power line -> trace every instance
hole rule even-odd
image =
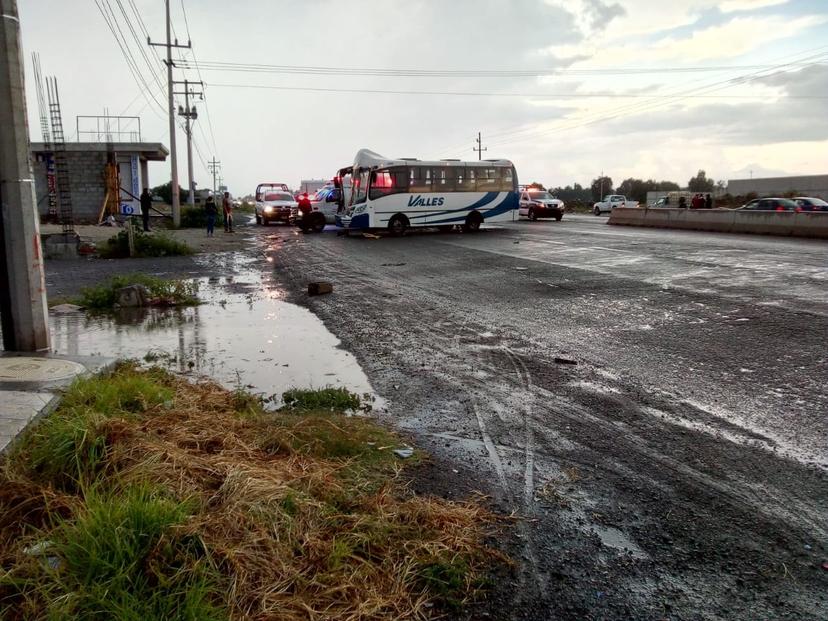
[[[212,141],[213,152],[217,152],[215,137],[207,100],[206,92],[203,97],[205,112]],[[185,7],[184,0],[181,0],[181,6],[185,24],[185,28],[188,36],[188,41],[191,37],[186,9]],[[194,49],[192,49],[193,63],[195,65],[199,81],[204,83],[197,59],[196,54]],[[206,142],[208,142],[203,129],[199,124],[199,128]]]
[[[639,75],[672,73],[692,73],[757,70],[769,68],[769,65],[694,66],[598,68],[567,68],[502,70],[490,69],[476,70],[470,69],[452,70],[430,69],[376,68],[331,67],[319,66],[276,65],[252,63],[241,63],[218,61],[203,61],[199,63],[195,59],[186,63],[196,65],[206,71],[218,71],[319,75],[386,77],[479,78],[534,77],[552,76]]]
[[[531,136],[515,139],[511,136],[498,141],[493,141],[492,145],[512,144],[521,142],[541,136],[546,136],[587,126],[641,112],[652,110],[665,105],[665,102],[650,102],[620,108],[615,113],[611,110],[609,115],[597,116],[591,119],[581,121],[565,126],[532,132]],[[767,77],[774,74],[758,75],[768,70],[764,70],[736,78],[738,82],[731,79],[723,82],[715,83],[703,88],[711,92],[735,86],[741,83],[753,81],[762,77]],[[685,95],[680,93],[672,97],[677,100]],[[774,66],[775,70],[786,66],[791,63]],[[821,58],[826,53],[821,53],[810,58]],[[802,60],[795,64],[802,64]]]
[[[607,99],[648,99],[671,98],[675,95],[667,95],[632,93],[628,94],[620,93],[579,93],[575,92],[561,93],[537,93],[533,94],[492,92],[454,91],[391,90],[385,89],[359,89],[316,87],[302,87],[260,84],[220,83],[204,82],[209,86],[227,88],[242,88],[310,92],[327,92],[331,93],[411,95],[472,97],[501,97],[529,99],[586,99],[590,98]],[[689,94],[687,98],[734,99],[758,99],[760,95],[697,95]],[[827,95],[780,95],[779,98],[792,99],[828,99]]]
[[[158,86],[163,87],[153,64],[150,60],[148,55],[144,47],[142,38],[138,36],[124,7],[121,0],[115,0],[132,35],[134,41],[137,43],[138,49],[146,64],[153,79]]]
[[[150,100],[150,90],[140,71],[139,71],[132,55],[121,41],[123,37],[119,37],[115,30],[117,24],[113,24],[103,7],[97,0],[93,0],[117,44],[126,62],[134,81],[145,98],[151,104],[153,100],[163,111],[163,107],[153,96]],[[157,110],[152,108],[155,114],[161,118]]]

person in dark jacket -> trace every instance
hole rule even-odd
[[[707,193],[705,199],[705,208],[708,209],[712,209],[713,207],[713,202],[712,197],[710,193]]]
[[[218,211],[214,197],[211,195],[206,199],[205,208],[207,227],[207,236],[210,237],[214,236],[214,229],[216,218]]]
[[[152,198],[149,192],[148,188],[144,188],[140,198],[140,202],[143,224],[143,230],[147,233],[149,230],[149,217],[152,204]]]

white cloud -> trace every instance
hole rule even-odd
[[[727,13],[743,11],[749,11],[788,3],[790,0],[726,0],[719,5],[720,12]]]

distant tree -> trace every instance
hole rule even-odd
[[[727,187],[727,182],[724,180],[720,180],[716,182],[715,186],[716,190],[720,193],[724,193],[726,191]]]
[[[545,190],[546,188],[540,183],[535,181],[531,183],[528,187],[528,188],[541,190]]]
[[[168,183],[151,188],[150,192],[152,195],[161,197],[166,204],[172,204],[172,182],[166,182]],[[179,200],[183,203],[187,199],[184,189],[179,186]]]
[[[603,197],[614,192],[612,177],[606,176],[602,177],[599,177],[593,180],[591,186],[591,191],[592,199],[596,201],[602,200]]]
[[[680,191],[681,189],[680,184],[670,181],[663,181],[658,182],[656,190],[659,191]]]
[[[550,193],[554,196],[564,201],[565,203],[575,201],[588,202],[592,200],[592,194],[590,188],[585,188],[576,182],[575,184],[562,187],[550,188]]]
[[[688,182],[688,190],[691,192],[711,192],[714,190],[715,184],[712,179],[708,179],[704,170],[699,170],[696,176],[691,178]]]

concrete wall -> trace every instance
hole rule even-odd
[[[818,212],[770,212],[731,210],[725,209],[699,210],[664,208],[651,209],[644,208],[618,208],[610,214],[609,224],[709,231],[735,233],[766,234],[786,236],[809,237],[828,239],[828,213]]]
[[[89,223],[96,222],[102,206],[105,192],[104,169],[107,156],[105,152],[67,152],[70,181],[70,187],[75,223]],[[38,204],[38,213],[43,217],[48,217],[48,191],[45,161],[36,161],[41,158],[33,158],[33,170],[35,177],[35,185]]]
[[[828,175],[812,175],[810,176],[796,176],[769,178],[729,180],[727,190],[731,195],[742,196],[754,192],[760,196],[778,196],[792,191],[802,196],[815,196],[828,200]]]

